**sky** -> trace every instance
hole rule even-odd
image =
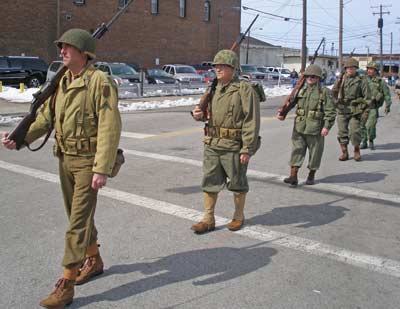
[[[393,35],[392,53],[400,53],[400,0],[343,0],[344,5],[343,14],[343,53],[350,53],[355,48],[355,53],[365,53],[369,52],[379,54],[379,34],[377,26],[379,15],[372,15],[380,12],[379,4],[383,6],[382,11],[391,13],[382,15],[383,21],[383,53],[390,53],[391,31]],[[274,45],[297,48],[301,48],[302,23],[302,12],[303,0],[242,0],[242,7],[244,6],[272,14],[290,18],[289,22],[281,18],[261,13],[251,30],[251,36]],[[337,55],[339,31],[339,0],[307,0],[307,46],[311,55],[321,41],[322,37],[326,37],[325,54],[332,55],[332,42],[335,46],[333,55]],[[242,10],[242,31],[244,31],[257,14],[254,10]]]

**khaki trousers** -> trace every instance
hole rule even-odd
[[[86,257],[86,251],[89,246],[97,241],[97,231],[94,222],[94,217],[97,199],[97,190],[92,189],[91,185],[93,174],[92,169],[93,167],[94,157],[83,157],[68,155],[61,155],[59,158],[59,173],[66,212],[69,222],[69,226],[65,236],[65,251],[62,266],[66,267],[70,267],[83,262]]]

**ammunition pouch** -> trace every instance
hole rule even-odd
[[[368,108],[368,104],[363,101],[365,100],[353,100],[351,103],[351,112],[353,116],[358,115],[362,113]]]
[[[320,120],[322,119],[324,114],[322,113],[324,112],[318,111],[309,111],[307,117],[308,118],[317,119],[315,120]]]
[[[121,167],[124,163],[125,162],[125,158],[123,154],[123,150],[122,149],[118,149],[117,152],[116,159],[111,173],[109,177],[111,178],[115,177],[118,173]]]
[[[204,128],[205,136],[212,137],[227,139],[237,141],[241,141],[241,129],[235,129],[216,127],[206,127]]]
[[[97,137],[81,138],[72,138],[70,137],[64,140],[61,135],[56,135],[56,141],[54,149],[54,153],[57,157],[61,153],[69,155],[93,156],[95,155],[97,146]]]

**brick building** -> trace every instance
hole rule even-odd
[[[168,63],[181,63],[192,64],[211,59],[218,49],[230,47],[240,32],[240,12],[241,0],[133,0],[131,5],[118,21],[114,23],[110,31],[97,44],[97,59],[104,61],[115,61],[135,63],[148,67]],[[0,36],[0,55],[31,55],[39,56],[48,62],[57,58],[58,52],[53,43],[55,39],[67,29],[79,27],[89,30],[95,29],[100,23],[109,21],[119,8],[127,0],[38,0],[34,1],[26,0],[2,0],[2,8],[0,12],[1,27]]]

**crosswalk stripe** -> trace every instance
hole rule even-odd
[[[244,227],[241,231],[236,231],[234,235],[239,235],[269,243],[321,257],[330,259],[372,271],[398,278],[400,278],[400,262],[395,260],[365,254],[326,244],[320,242],[270,230],[258,225]],[[99,194],[103,196],[129,204],[139,206],[159,212],[195,222],[199,221],[202,216],[202,212],[163,201],[161,201],[106,187],[100,190]],[[60,183],[57,175],[15,164],[0,161],[0,168],[16,173],[33,177],[54,183]],[[225,225],[230,221],[226,218],[216,216],[216,226]]]

